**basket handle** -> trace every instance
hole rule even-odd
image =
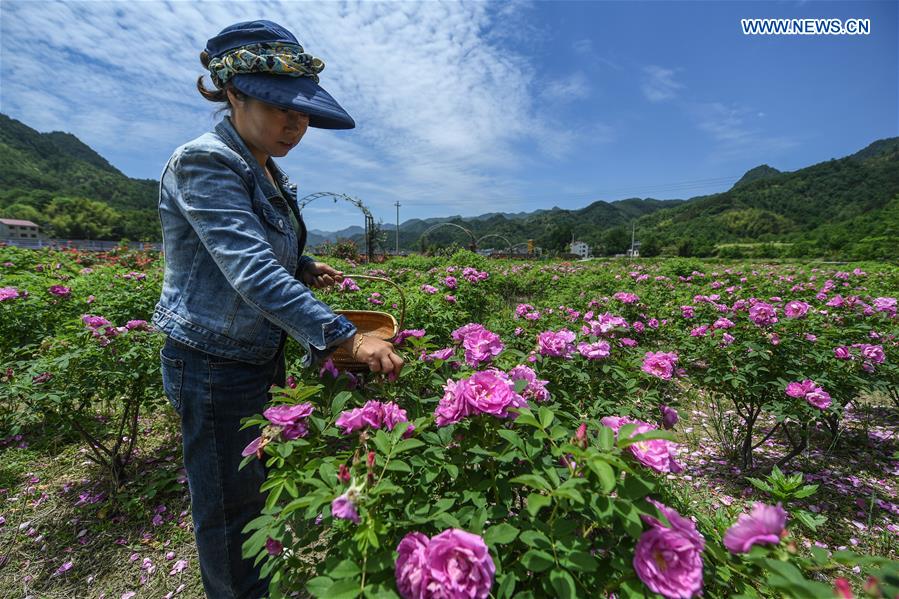
[[[386,282],[394,286],[399,293],[401,300],[401,312],[398,326],[398,330],[402,331],[404,327],[404,323],[406,307],[406,300],[402,288],[395,282],[390,279],[371,275],[359,274],[344,274],[344,279],[349,278],[354,279],[365,279]]]

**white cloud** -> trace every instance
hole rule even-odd
[[[593,52],[593,45],[592,40],[586,38],[573,41],[571,45],[573,50],[579,54],[590,56]]]
[[[601,64],[616,70],[624,69],[617,62],[601,56],[595,52],[592,40],[585,38],[576,40],[571,43],[572,50],[577,54],[584,57],[594,64]]]
[[[642,89],[646,98],[653,102],[658,102],[672,99],[676,97],[679,90],[685,87],[684,85],[674,80],[675,70],[669,69],[654,65],[650,65],[643,68],[644,78]]]
[[[583,73],[577,72],[561,78],[547,80],[540,92],[541,96],[546,100],[557,102],[567,102],[587,98],[590,94],[590,85]]]
[[[413,211],[417,202],[470,201],[473,210],[487,202],[498,209],[512,208],[521,185],[514,175],[522,166],[520,147],[534,148],[545,157],[563,157],[579,134],[545,118],[535,119],[534,99],[541,93],[530,60],[507,41],[541,35],[533,26],[526,26],[530,3],[364,3],[102,2],[2,2],[2,111],[41,131],[68,130],[116,164],[118,156],[145,155],[148,166],[138,177],[157,177],[172,149],[212,128],[214,105],[201,98],[195,88],[197,77],[204,73],[198,57],[207,39],[233,22],[269,17],[291,29],[308,52],[325,60],[320,82],[358,122],[355,131],[310,131],[302,144],[280,162],[308,193],[316,186],[353,195],[370,194],[365,203],[391,205],[397,198]],[[576,73],[560,81],[548,93],[558,98],[583,97],[589,90],[584,76]],[[11,55],[14,48],[42,41],[42,52]]]
[[[707,134],[716,142],[710,160],[717,162],[741,158],[751,159],[760,156],[775,156],[779,153],[799,145],[798,141],[782,135],[768,135],[746,123],[746,117],[764,114],[753,109],[737,105],[726,105],[720,102],[687,103],[685,110],[692,117],[698,128]]]

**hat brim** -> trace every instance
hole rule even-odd
[[[308,114],[310,127],[326,129],[351,129],[355,127],[355,121],[334,99],[331,95],[309,77],[297,77],[264,73],[236,74],[232,79],[235,88],[248,95],[267,103]]]

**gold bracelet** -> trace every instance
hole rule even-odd
[[[354,346],[352,354],[352,359],[356,361],[358,351],[364,341],[364,334],[359,334],[357,338],[354,343]]]

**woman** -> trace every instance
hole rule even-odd
[[[284,343],[290,334],[307,349],[302,366],[315,366],[341,346],[376,372],[399,374],[404,362],[387,342],[358,334],[351,322],[314,297],[309,287],[322,288],[343,280],[343,273],[303,255],[307,231],[297,205],[296,189],[271,157],[283,157],[302,139],[307,127],[346,129],[355,127],[354,121],[317,82],[324,62],[306,53],[292,34],[274,22],[261,20],[233,24],[208,41],[201,60],[217,89],[209,92],[199,77],[197,88],[206,99],[222,103],[230,112],[211,131],[175,149],[161,176],[159,206],[165,258],[164,286],[151,321],[168,336],[160,353],[164,391],[181,418],[184,455],[203,585],[209,598],[264,597],[268,586],[250,560],[242,559],[243,527],[260,513],[266,496],[258,491],[265,478],[264,464],[255,460],[238,473],[242,451],[259,432],[240,428],[240,419],[263,411],[271,384],[285,385]]]

